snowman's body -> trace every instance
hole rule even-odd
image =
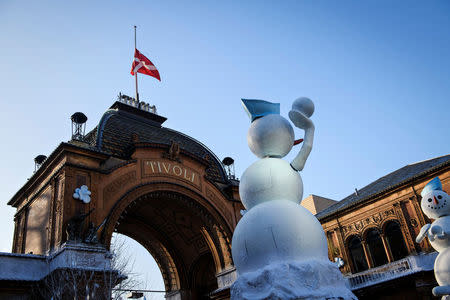
[[[433,222],[428,230],[427,235],[431,245],[436,251],[441,252],[446,248],[450,248],[450,216],[444,216],[438,218]]]
[[[293,169],[289,163],[282,159],[271,157],[266,157],[255,162],[246,169],[241,178],[239,189],[241,201],[248,210],[256,205],[267,201],[271,201],[276,199],[292,201],[298,203],[302,200],[303,186],[302,180],[298,172]]]
[[[450,196],[442,190],[442,186],[438,177],[436,177],[425,187],[421,194],[422,196],[421,207],[424,213],[430,218],[435,219],[434,223],[424,225],[415,241],[419,243],[427,236],[431,245],[439,253],[435,261],[434,268],[435,276],[439,286],[433,289],[433,294],[437,296],[444,296],[443,299],[450,294]]]
[[[346,299],[355,299],[353,294],[347,289],[339,269],[328,260],[326,238],[320,223],[309,211],[299,205],[303,194],[303,182],[297,170],[301,170],[311,149],[314,127],[309,119],[314,107],[311,100],[303,97],[294,102],[293,108],[303,121],[290,117],[296,125],[301,123],[306,132],[304,145],[294,161],[290,164],[282,159],[292,148],[294,141],[293,129],[289,122],[278,114],[271,114],[254,119],[248,132],[247,138],[249,147],[260,159],[248,167],[242,175],[239,190],[241,200],[247,210],[234,231],[232,243],[232,255],[239,277],[232,288],[232,299],[297,299],[301,298],[318,299],[329,297],[342,297]]]

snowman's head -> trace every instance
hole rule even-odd
[[[294,141],[294,132],[292,127],[286,119],[280,116],[280,104],[262,100],[242,99],[242,103],[244,108],[251,120],[251,124],[247,135],[247,139],[249,147],[254,154],[260,158],[267,157],[284,157],[292,149]]]
[[[290,152],[293,146],[295,137],[293,128],[287,120],[279,115],[274,114],[270,114],[259,118],[252,122],[247,135],[247,140],[250,150],[257,156],[261,158],[266,157],[283,157]]]
[[[450,196],[443,191],[435,190],[423,196],[421,203],[422,211],[429,217],[435,219],[443,216],[450,215]]]
[[[442,186],[438,176],[426,185],[421,194],[422,195],[421,206],[424,213],[430,218],[436,219],[440,217],[450,215],[450,197],[447,193],[442,190]]]

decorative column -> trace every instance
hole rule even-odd
[[[411,203],[414,209],[413,210],[418,223],[419,224],[417,224],[419,228],[422,228],[427,222],[425,219],[424,215],[420,207],[420,202],[419,197],[416,192],[413,185],[411,188],[413,190],[414,196],[410,197],[409,200]],[[421,248],[427,252],[432,250],[432,248],[430,243],[427,238],[426,240],[425,238],[422,245],[425,247],[419,247]]]
[[[427,223],[421,210],[418,196],[413,186],[411,186],[411,190],[412,189],[414,195],[413,196],[409,198],[409,200],[414,208],[414,212],[416,217],[417,217],[419,227],[421,227]]]
[[[344,269],[344,273],[351,273],[351,267],[350,269],[351,260],[350,256],[345,245],[343,237],[342,228],[338,220],[337,219],[338,227],[339,228],[335,228],[335,230],[341,253],[345,262]]]
[[[388,259],[389,264],[390,263],[394,261],[391,249],[389,244],[384,233],[380,233],[380,237],[381,237],[384,248]]]
[[[331,234],[332,236],[332,231],[328,231],[326,232],[326,236],[328,247],[328,255],[331,261],[333,261],[334,257],[333,248],[334,250],[334,245],[333,240]]]
[[[17,248],[20,231],[20,221],[19,223],[20,218],[16,215],[15,217],[14,215],[14,227],[15,227],[14,231],[13,242],[12,249],[12,253],[18,253]]]
[[[373,268],[373,264],[374,265],[370,254],[370,250],[368,248],[367,242],[364,240],[362,240],[361,243],[363,247],[364,252],[369,268]]]
[[[406,244],[408,248],[408,252],[411,253],[415,253],[416,251],[415,245],[412,239],[411,233],[409,229],[406,221],[405,216],[401,207],[401,202],[398,202],[393,205],[394,206],[394,210],[400,223],[402,233],[403,233]]]

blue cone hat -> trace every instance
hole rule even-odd
[[[442,185],[440,179],[437,177],[436,177],[430,181],[424,188],[421,193],[421,195],[422,197],[427,194],[434,190],[441,190],[442,192]]]
[[[270,114],[280,114],[280,103],[274,103],[262,100],[250,99],[240,99],[242,100],[242,104],[244,108],[252,122],[256,119]]]

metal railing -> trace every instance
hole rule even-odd
[[[433,270],[434,261],[438,253],[434,252],[434,253],[411,256],[402,259],[385,265],[374,268],[358,273],[349,275],[345,275],[351,290],[355,290],[398,278],[422,271],[426,271]]]

